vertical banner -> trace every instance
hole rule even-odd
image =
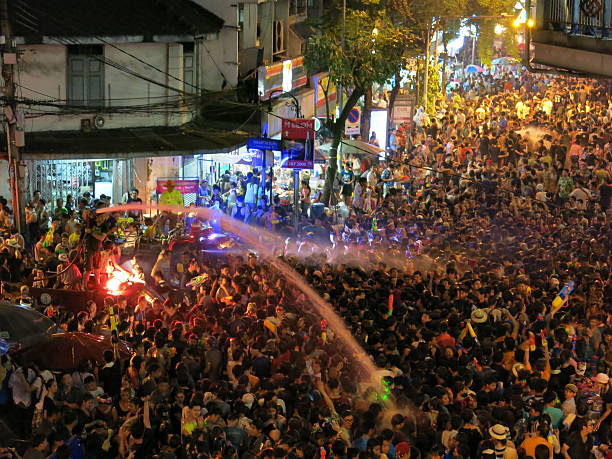
[[[281,159],[281,167],[295,169],[313,169],[314,165],[315,120],[311,119],[283,119],[282,124]]]

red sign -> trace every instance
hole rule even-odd
[[[282,139],[303,140],[308,140],[306,139],[314,140],[315,136],[315,119],[282,119]]]
[[[181,192],[183,194],[197,193],[199,185],[199,179],[195,178],[191,179],[165,178],[161,179],[157,179],[156,192],[158,194],[162,194],[166,190],[167,184],[170,180],[174,183],[174,188]]]

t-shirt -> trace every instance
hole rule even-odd
[[[576,431],[572,432],[565,443],[569,446],[568,455],[573,459],[588,459],[592,457],[590,453],[592,446],[592,439],[588,436],[586,443],[582,441],[582,436],[581,438],[580,432]]]
[[[543,407],[543,413],[549,415],[551,419],[551,424],[554,429],[559,429],[563,417],[563,413],[561,409],[548,406]]]
[[[551,457],[552,455],[552,446],[547,440],[540,436],[533,437],[526,437],[521,446],[525,451],[525,455],[528,456],[535,457],[535,451],[538,445],[542,444],[547,446],[549,449]]]

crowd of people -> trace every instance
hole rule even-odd
[[[5,428],[0,440],[19,439],[0,451],[0,457],[49,458],[336,458],[340,459],[469,458],[609,458],[612,393],[609,377],[612,360],[610,181],[612,107],[607,89],[583,80],[524,75],[515,80],[484,77],[438,101],[433,115],[420,110],[412,125],[394,133],[397,149],[383,165],[368,157],[343,165],[336,188],[347,214],[313,212],[305,202],[306,233],[334,234],[335,245],[306,253],[288,247],[278,261],[290,266],[332,306],[365,353],[355,355],[343,340],[344,330],[334,329],[320,314],[309,297],[269,260],[252,253],[228,254],[222,263],[203,258],[194,249],[175,254],[163,250],[150,273],[139,271],[144,255],[134,258],[135,275],[149,283],[173,285],[167,300],[109,295],[101,305],[91,302],[76,314],[61,307],[43,309],[63,330],[114,334],[133,348],[131,359],[124,360],[110,347],[99,364],[86,360],[64,372],[52,372],[9,352],[0,357],[0,416]],[[85,196],[58,204],[52,215],[43,213],[46,204],[36,192],[27,209],[29,238],[9,230],[2,242],[0,270],[4,296],[27,295],[27,287],[102,288],[105,265],[121,265],[117,241],[142,230],[124,215],[94,212],[109,202]],[[561,288],[572,280],[576,287],[567,297],[557,298]],[[371,359],[380,372],[368,373],[362,359]],[[0,216],[11,211],[1,199]]]

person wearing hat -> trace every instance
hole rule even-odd
[[[509,439],[510,433],[508,428],[501,424],[495,424],[489,428],[488,432],[491,438],[483,442],[481,446],[481,455],[483,450],[490,449],[494,451],[494,458],[513,459],[518,459],[518,453],[513,443]]]
[[[608,374],[604,373],[599,373],[591,379],[595,384],[594,388],[598,398],[599,396],[603,405],[603,412],[597,421],[595,427],[595,431],[600,430],[602,426],[609,426],[609,419],[611,418],[612,408],[612,388],[610,387]]]
[[[160,197],[159,203],[163,205],[170,206],[184,207],[183,197],[180,191],[175,188],[175,184],[173,180],[168,180],[166,184],[165,188]],[[170,228],[174,228],[176,225],[178,220],[176,212],[168,212],[166,211],[162,213],[164,214],[165,218],[159,220],[162,231],[167,221]]]
[[[564,395],[565,399],[561,406],[562,413],[564,418],[566,418],[570,415],[576,415],[576,407],[575,398],[578,392],[577,386],[573,384],[567,384],[564,389]]]

